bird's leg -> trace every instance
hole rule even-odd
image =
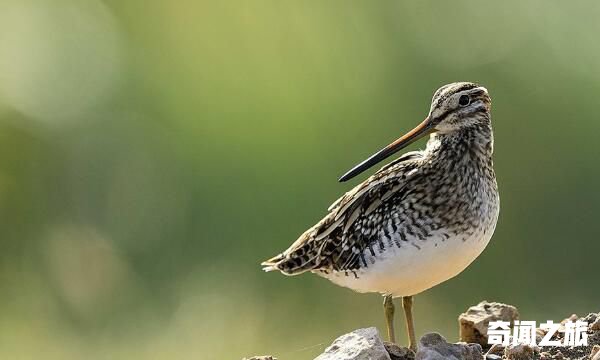
[[[409,348],[416,352],[417,349],[416,342],[414,326],[412,313],[413,297],[411,296],[406,296],[402,298],[403,307],[405,315],[406,321],[407,330],[409,338]]]
[[[387,327],[388,339],[391,343],[395,343],[395,336],[393,320],[395,309],[393,301],[392,295],[384,295],[384,300],[383,304]]]

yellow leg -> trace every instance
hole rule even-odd
[[[409,348],[416,352],[417,348],[416,344],[416,340],[413,319],[412,315],[413,297],[411,296],[406,296],[402,299],[406,322],[407,330],[409,338]]]
[[[394,329],[393,320],[395,309],[392,296],[390,295],[385,295],[383,304],[386,321],[388,337],[389,342],[395,343],[395,334]]]

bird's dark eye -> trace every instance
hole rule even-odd
[[[461,106],[465,106],[469,104],[470,103],[470,99],[469,96],[465,95],[461,95],[459,99],[459,105]]]

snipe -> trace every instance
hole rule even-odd
[[[481,254],[494,232],[499,211],[499,197],[495,175],[492,165],[493,139],[490,112],[491,101],[486,89],[474,83],[462,82],[445,85],[435,92],[428,115],[421,124],[355,167],[343,176],[340,181],[348,180],[422,137],[431,134],[425,150],[409,152],[388,164],[332,204],[327,215],[307,231],[285,251],[262,264],[266,271],[278,270],[287,275],[294,275],[310,271],[341,285],[359,292],[377,292],[384,295],[384,308],[390,341],[395,342],[393,322],[393,297],[402,297],[409,337],[409,347],[414,350],[416,345],[412,314],[412,296],[417,294],[457,275]]]

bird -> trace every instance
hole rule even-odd
[[[383,295],[383,305],[389,342],[396,343],[393,320],[395,308],[393,299],[402,297],[409,348],[416,352],[416,341],[412,311],[414,296],[458,275],[481,254],[489,242],[495,229],[499,214],[499,193],[493,165],[493,133],[491,121],[491,99],[486,87],[470,82],[457,82],[442,86],[434,93],[428,115],[418,126],[363,161],[342,176],[339,181],[344,182],[360,174],[421,138],[430,135],[424,150],[406,152],[386,165],[342,196],[330,206],[325,217],[306,231],[286,250],[261,264],[264,271],[278,271],[286,275],[296,275],[310,271],[336,284],[361,293],[378,293]]]

